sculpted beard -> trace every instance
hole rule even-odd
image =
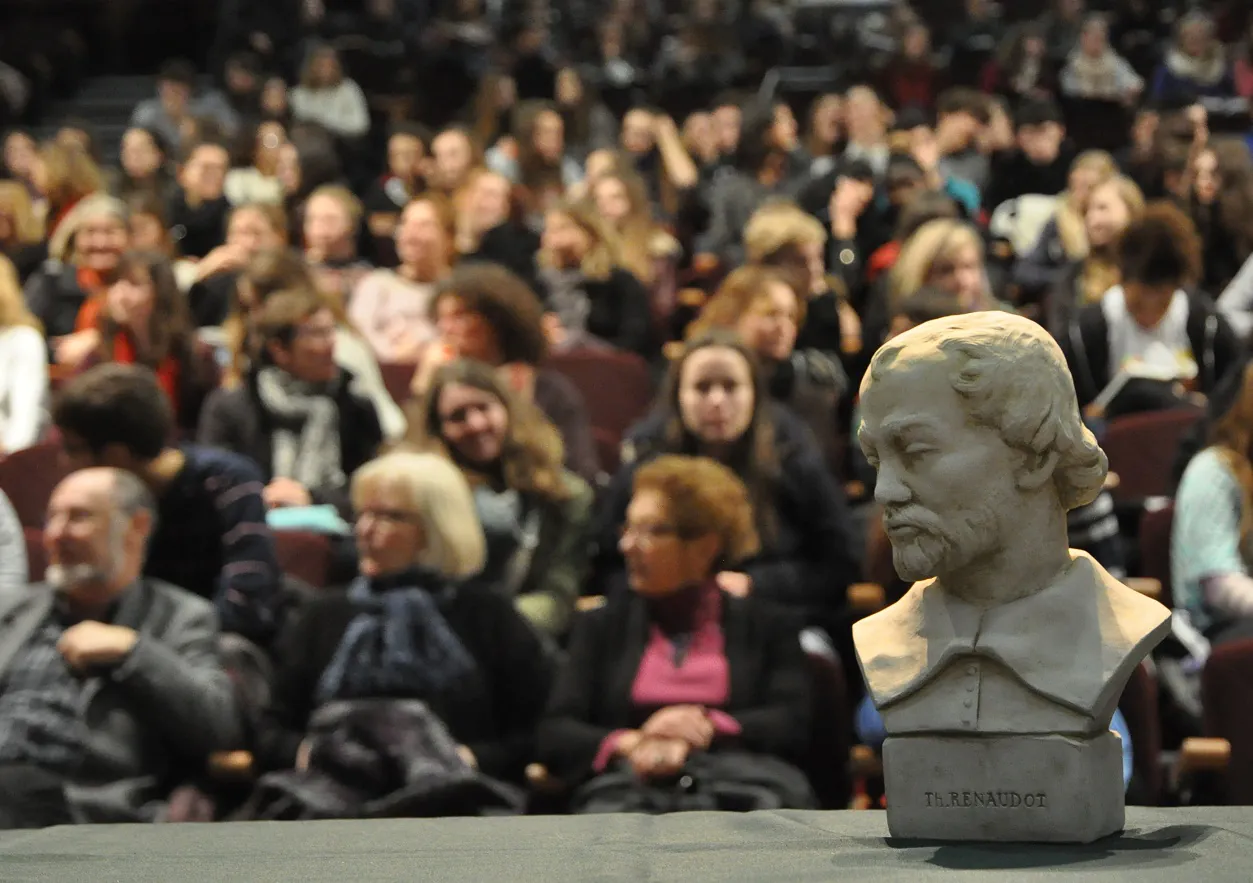
[[[988,506],[978,506],[946,522],[924,507],[912,506],[898,512],[884,513],[884,523],[895,529],[910,527],[915,533],[907,537],[891,537],[891,543],[894,568],[903,580],[915,582],[958,569],[996,546],[996,536],[999,520],[996,510]]]

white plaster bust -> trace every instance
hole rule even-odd
[[[869,690],[890,735],[950,733],[976,736],[1062,734],[1084,737],[1105,733],[1123,689],[1135,666],[1169,630],[1169,610],[1121,584],[1086,554],[1068,549],[1066,511],[1096,499],[1107,471],[1107,459],[1080,418],[1072,381],[1057,343],[1036,323],[1004,312],[982,312],[929,321],[893,339],[876,353],[861,388],[860,444],[878,474],[875,497],[881,505],[897,573],[916,582],[901,601],[853,626],[856,650]]]

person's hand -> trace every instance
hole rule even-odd
[[[925,172],[931,172],[938,168],[940,157],[940,151],[938,142],[935,136],[928,132],[913,139],[911,154]]]
[[[300,742],[297,751],[294,768],[299,771],[304,771],[308,770],[310,764],[312,744],[308,738]]]
[[[255,32],[250,35],[249,42],[254,51],[262,55],[268,55],[273,47],[272,41],[267,34],[260,32]]]
[[[865,191],[869,189],[862,182],[840,176],[831,195],[828,206],[831,219],[832,234],[839,239],[850,239],[855,237],[858,221],[868,202]]]
[[[500,151],[502,155],[517,160],[519,153],[518,143],[514,137],[506,135],[498,139],[495,145],[496,149]]]
[[[724,571],[717,574],[715,581],[720,589],[730,595],[742,598],[748,596],[752,589],[752,580],[750,576],[743,573],[728,571]]]
[[[263,490],[263,499],[268,509],[307,506],[312,505],[312,499],[308,490],[297,481],[287,478],[280,477],[272,480]]]
[[[569,339],[569,335],[556,314],[547,313],[543,316],[542,325],[544,333],[549,345],[553,349],[562,349]]]
[[[411,382],[410,390],[413,395],[419,397],[424,396],[429,388],[436,372],[440,367],[458,358],[458,352],[450,345],[441,341],[436,341],[427,344],[422,353],[417,370]]]
[[[863,335],[861,319],[850,303],[842,298],[837,301],[837,311],[840,325],[841,343],[841,349],[846,354],[853,354],[861,351],[863,343]]]
[[[676,739],[643,738],[629,756],[629,760],[636,775],[641,778],[662,778],[675,775],[681,771],[690,752],[690,746],[685,741]]]
[[[220,272],[232,270],[242,270],[247,264],[249,260],[249,255],[246,249],[238,245],[222,245],[212,250],[196,264],[196,281],[201,281]]]
[[[465,764],[472,769],[478,770],[477,759],[472,750],[468,747],[464,745],[457,745],[457,751],[458,755]]]
[[[78,672],[117,665],[131,652],[138,639],[138,633],[133,629],[121,626],[110,625],[95,621],[84,621],[67,629],[57,643],[57,648],[68,666]]]
[[[678,138],[678,128],[674,119],[668,115],[663,113],[658,113],[653,116],[653,127],[654,137],[659,141],[665,138]]]
[[[53,346],[55,360],[57,364],[73,368],[82,364],[101,345],[101,335],[98,329],[86,329],[56,339]]]
[[[1198,103],[1187,108],[1185,116],[1193,128],[1193,143],[1197,146],[1203,146],[1208,143],[1209,134],[1208,121],[1208,113],[1205,107]]]
[[[645,738],[670,739],[682,740],[693,748],[704,749],[709,747],[714,735],[714,728],[704,708],[694,705],[676,705],[663,708],[655,713],[646,721],[641,730]]]

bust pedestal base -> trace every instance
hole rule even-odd
[[[889,831],[893,837],[916,839],[1086,843],[1120,831],[1125,823],[1121,739],[1110,731],[1090,738],[1057,735],[972,737],[927,735],[889,737],[882,748]]]

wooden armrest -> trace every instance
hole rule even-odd
[[[1103,483],[1103,489],[1107,491],[1112,491],[1117,489],[1121,485],[1121,480],[1117,473],[1111,471],[1107,473]]]
[[[1221,771],[1226,769],[1230,761],[1231,745],[1227,739],[1194,737],[1184,739],[1178,756],[1178,773],[1185,774],[1201,771]]]
[[[601,594],[596,596],[589,596],[581,597],[576,600],[576,609],[581,612],[591,611],[600,608],[606,604],[606,598]]]
[[[1154,578],[1140,577],[1134,577],[1123,580],[1125,585],[1146,596],[1160,601],[1162,594],[1162,585],[1160,580]]]
[[[875,612],[883,608],[886,603],[886,594],[883,586],[875,583],[855,583],[848,587],[846,597],[849,607],[857,611]]]
[[[694,287],[688,287],[680,290],[677,294],[677,301],[681,306],[689,308],[701,308],[708,299],[707,293],[702,289]]]
[[[209,756],[208,769],[213,778],[224,780],[238,780],[251,778],[254,774],[254,758],[250,751],[237,750],[233,751],[215,752]]]
[[[882,771],[882,764],[876,751],[868,746],[859,744],[852,747],[849,754],[850,770],[854,777],[870,777],[879,775]]]

